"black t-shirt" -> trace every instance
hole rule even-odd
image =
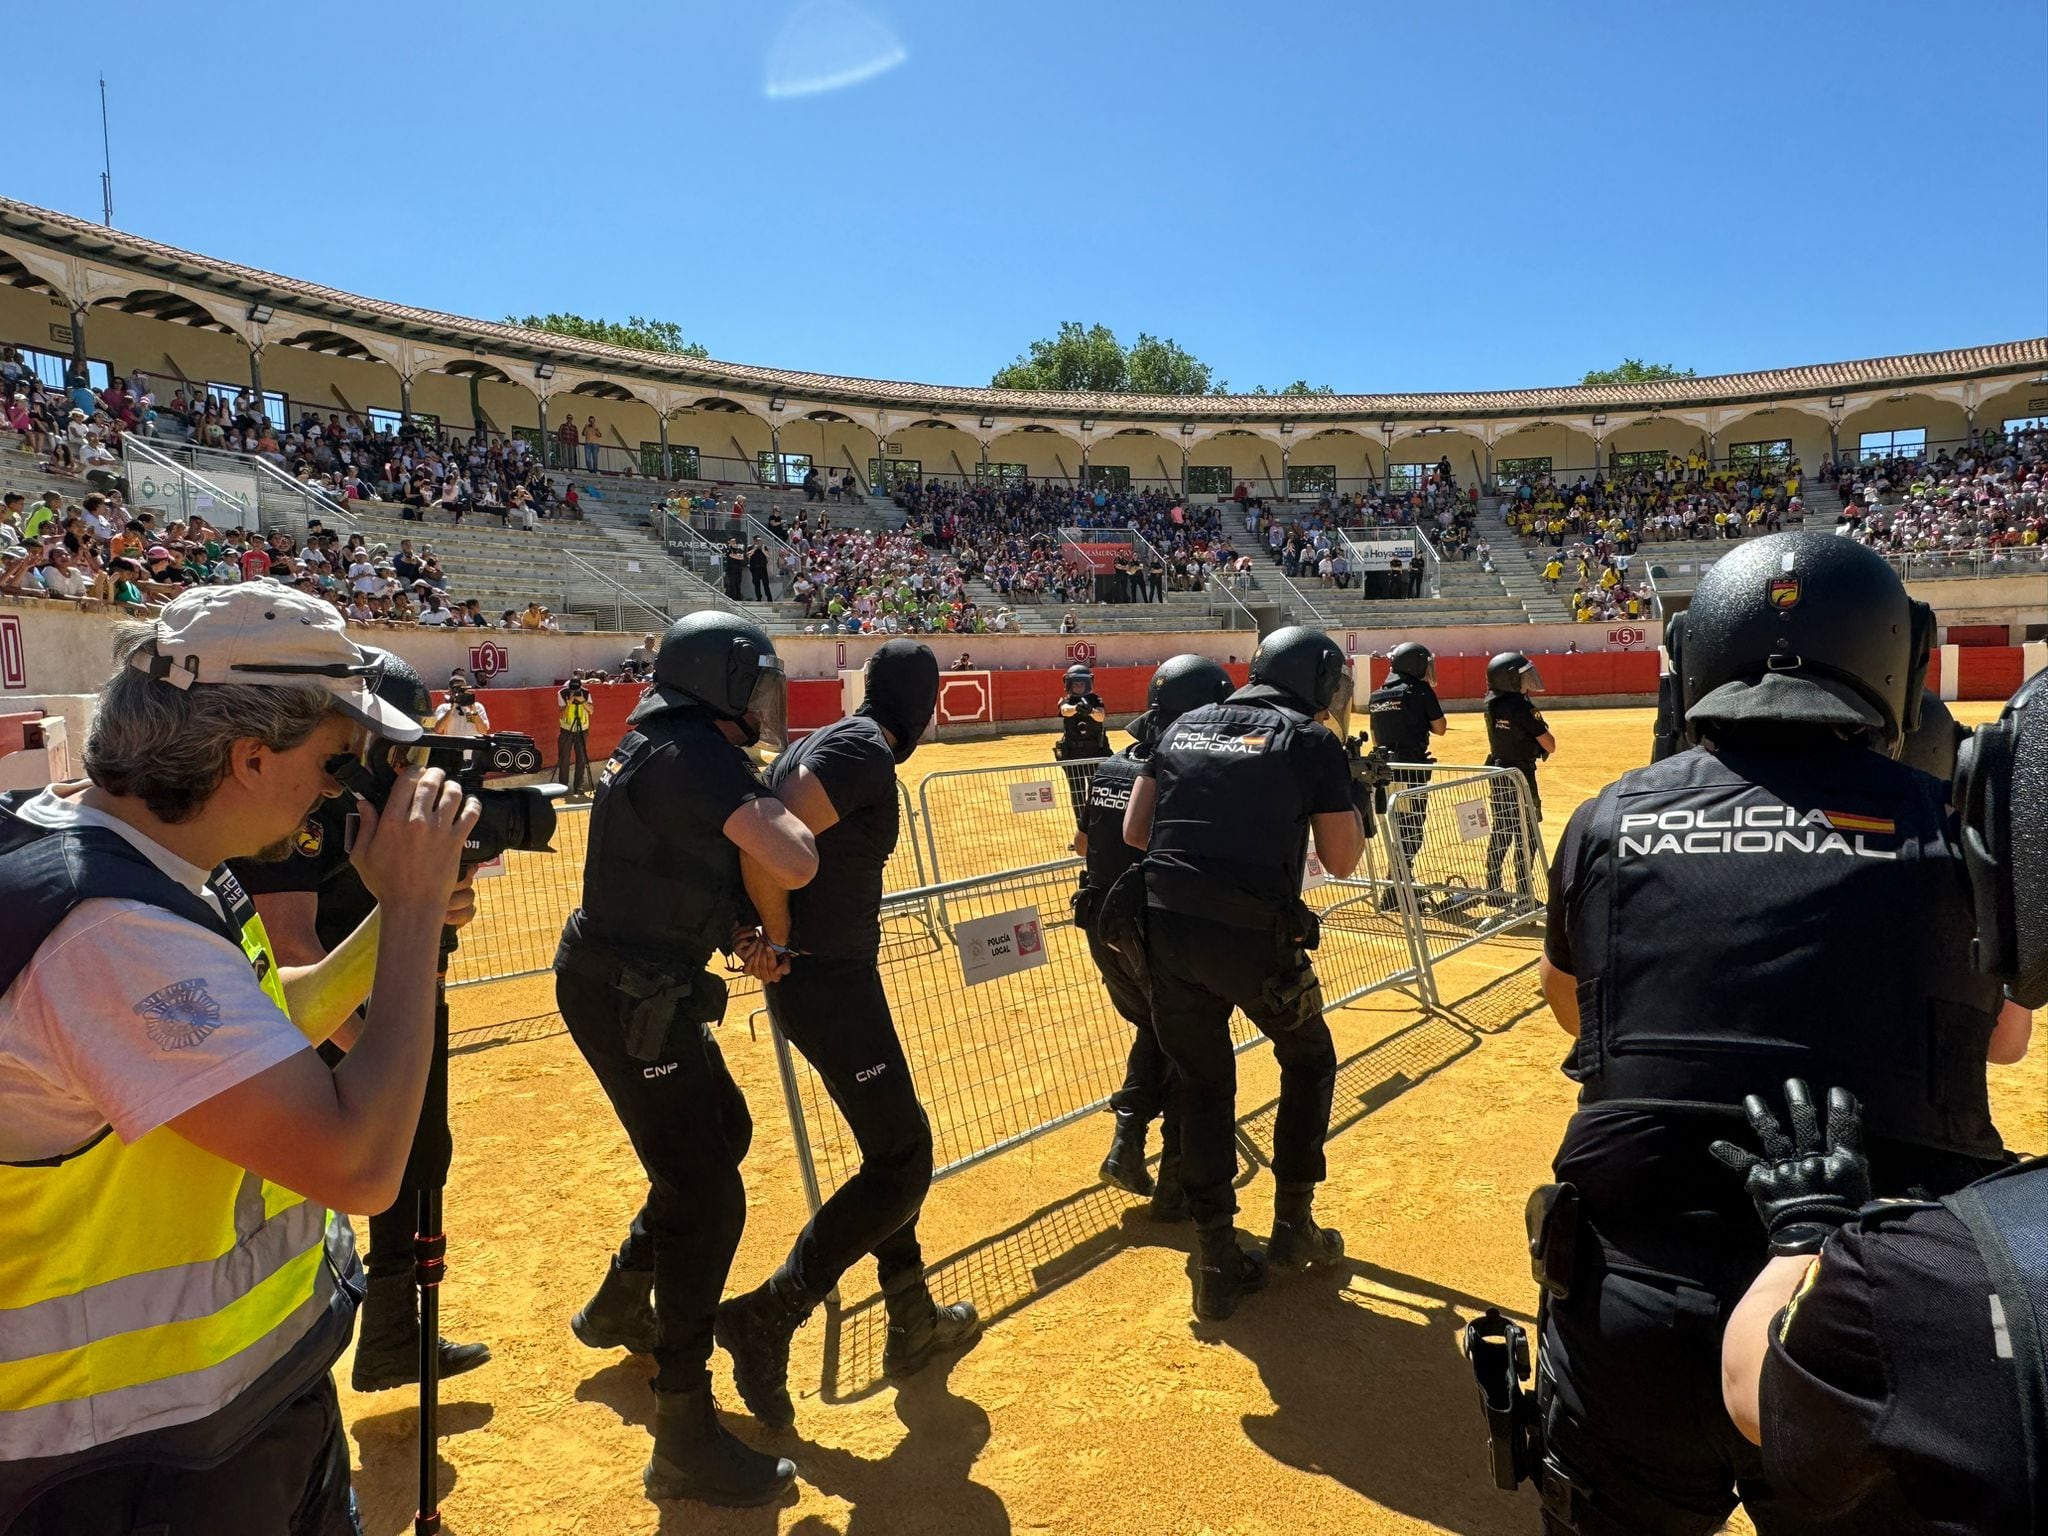
[[[331,951],[347,938],[377,905],[363,883],[348,854],[348,823],[355,813],[356,799],[347,795],[324,801],[294,835],[292,853],[285,859],[273,862],[243,859],[230,861],[230,868],[250,895],[312,892],[318,897],[314,931],[323,949]]]
[[[1122,827],[1132,788],[1142,764],[1130,748],[1097,764],[1092,771],[1088,791],[1080,810],[1079,828],[1087,837],[1085,883],[1104,891],[1144,855],[1124,841]]]
[[[879,909],[884,885],[884,869],[900,834],[894,755],[879,723],[865,716],[853,715],[818,730],[786,749],[769,771],[769,786],[778,787],[802,766],[818,778],[840,819],[817,838],[819,867],[811,883],[791,893],[792,946],[806,953],[837,958],[872,959],[880,947]]]
[[[1425,680],[1392,674],[1384,685],[1371,694],[1367,706],[1374,745],[1388,747],[1397,761],[1416,763],[1433,761],[1429,748],[1431,723],[1445,718],[1434,688]]]
[[[1544,752],[1537,739],[1548,732],[1547,723],[1528,696],[1518,693],[1495,692],[1488,695],[1484,708],[1488,731],[1489,750],[1488,763],[1497,766],[1515,766],[1532,776]]]
[[[1941,1206],[1873,1210],[1832,1237],[1792,1303],[1774,1319],[1761,1379],[1760,1413],[1766,1474],[1775,1488],[1801,1505],[1797,1512],[1858,1533],[1921,1532],[2020,1533],[2029,1527],[2025,1456],[2015,1368],[1993,1309],[1994,1289],[1978,1249],[1961,1220]]]
[[[1191,710],[1170,726],[1139,772],[1156,780],[1158,789],[1149,854],[1164,878],[1151,884],[1153,904],[1245,924],[1222,909],[1234,893],[1279,915],[1298,896],[1312,815],[1352,809],[1350,769],[1343,745],[1326,726],[1264,703],[1228,701]],[[1190,906],[1172,891],[1192,892],[1199,885],[1210,891],[1200,905]]]

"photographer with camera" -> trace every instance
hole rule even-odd
[[[343,943],[378,907],[349,853],[349,824],[355,817],[355,798],[346,796],[323,801],[292,836],[290,853],[282,859],[238,859],[229,866],[253,900],[280,966],[314,965]],[[422,1116],[413,1134],[405,1179],[394,1202],[368,1220],[369,1246],[364,1262],[368,1282],[350,1383],[357,1392],[379,1391],[414,1384],[418,1379],[418,1334],[413,1245],[420,1170],[430,1169],[437,1185],[453,1150],[445,1117]],[[420,674],[396,654],[364,646],[364,658],[381,669],[373,689],[379,700],[424,725],[434,707]],[[444,1339],[438,1342],[440,1377],[456,1376],[489,1362],[491,1351],[483,1343],[453,1343]],[[335,1065],[353,1045],[362,1019],[359,1011],[318,1048]],[[467,876],[458,885],[458,913],[465,923],[475,910]]]
[[[312,808],[332,797],[372,743],[416,741],[420,726],[371,691],[375,674],[329,605],[265,580],[183,594],[150,625],[123,625],[84,754],[90,781],[0,797],[0,980],[0,1208],[8,1211],[7,1264],[0,1268],[0,1526],[22,1536],[155,1528],[255,1536],[338,1536],[352,1530],[348,1451],[329,1369],[347,1343],[362,1282],[348,1224],[328,1211],[382,1211],[398,1190],[433,1056],[436,934],[467,907],[454,897],[461,851],[479,810],[437,769],[405,768],[381,805],[363,804],[354,859],[380,910],[314,967],[282,968],[227,859],[285,855]],[[331,1070],[313,1049],[375,992],[354,1050]]]
[[[459,669],[451,671],[444,702],[434,710],[429,723],[431,733],[439,736],[478,737],[490,734],[491,726],[488,714],[477,695]]]
[[[1878,1194],[1950,1193],[2005,1161],[1988,1100],[1986,1062],[2018,1060],[2028,1023],[1970,963],[1973,912],[1939,782],[1893,759],[1915,718],[1934,620],[1872,551],[1825,534],[1796,532],[1750,539],[1702,577],[1687,615],[1681,674],[1690,749],[1626,774],[1573,814],[1554,863],[1541,984],[1555,1017],[1576,1042],[1565,1071],[1579,1083],[1579,1104],[1526,1221],[1542,1295],[1537,1393],[1544,1442],[1540,1458],[1515,1453],[1513,1474],[1540,1479],[1548,1529],[1597,1536],[1620,1530],[1687,1536],[1716,1529],[1740,1496],[1763,1531],[1779,1530],[1779,1491],[1721,1406],[1719,1326],[1767,1260],[1749,1204],[1707,1155],[1709,1143],[1740,1126],[1745,1093],[1786,1072],[1853,1092],[1872,1111],[1871,1176]],[[1495,1377],[1488,1398],[1515,1396]]]
[[[746,748],[783,739],[787,683],[771,642],[760,628],[728,612],[702,611],[677,620],[662,637],[653,683],[628,718],[629,730],[600,774],[588,834],[582,905],[568,916],[555,960],[557,1002],[574,1041],[613,1105],[649,1178],[649,1195],[593,1298],[571,1321],[578,1340],[590,1347],[654,1354],[655,1444],[642,1480],[649,1497],[742,1506],[770,1501],[790,1486],[795,1470],[787,1460],[758,1452],[727,1432],[716,1414],[708,1368],[716,1312],[747,1215],[740,1167],[753,1133],[748,1106],[709,1030],[725,1013],[726,981],[706,967],[714,951],[756,953],[740,936],[748,888],[794,889],[809,883],[819,865],[814,835],[763,783]]]
[[[592,790],[588,750],[588,738],[593,716],[593,702],[580,670],[575,670],[558,693],[559,720],[556,780],[565,785],[571,797],[588,797]]]
[[[1312,1217],[1313,1191],[1327,1174],[1323,1152],[1338,1065],[1311,956],[1319,941],[1320,921],[1299,895],[1310,842],[1330,875],[1349,878],[1364,854],[1371,790],[1353,775],[1345,744],[1353,680],[1340,647],[1321,631],[1295,625],[1267,635],[1250,661],[1248,686],[1179,716],[1138,770],[1122,827],[1126,842],[1146,851],[1139,902],[1113,895],[1102,913],[1108,939],[1120,946],[1128,925],[1139,927],[1157,1035],[1179,1078],[1182,1178],[1198,1233],[1192,1268],[1192,1309],[1207,1322],[1230,1317],[1241,1296],[1263,1286],[1269,1265],[1294,1271],[1342,1258],[1342,1238]],[[1271,1040],[1281,1079],[1272,1162],[1276,1183],[1271,1239],[1262,1254],[1240,1248],[1235,1227],[1235,1062],[1229,1026],[1234,1006]]]

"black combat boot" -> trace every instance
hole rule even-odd
[[[1155,1190],[1154,1180],[1145,1165],[1146,1121],[1131,1112],[1119,1110],[1115,1115],[1115,1126],[1111,1147],[1100,1169],[1100,1175],[1107,1183],[1139,1197],[1151,1196]]]
[[[1261,1254],[1241,1248],[1232,1219],[1225,1217],[1201,1224],[1190,1266],[1193,1280],[1193,1305],[1196,1316],[1203,1321],[1220,1321],[1232,1315],[1241,1297],[1262,1288],[1267,1280],[1267,1265]]]
[[[1177,1154],[1170,1151],[1162,1159],[1151,1201],[1150,1214],[1154,1220],[1171,1223],[1186,1221],[1192,1216],[1185,1187],[1181,1179],[1181,1164]]]
[[[653,1271],[623,1269],[615,1255],[593,1299],[571,1319],[571,1329],[580,1342],[594,1349],[623,1348],[634,1354],[652,1354],[656,1344],[657,1324],[651,1300]]]
[[[771,1502],[791,1487],[796,1469],[790,1460],[755,1450],[731,1434],[719,1421],[709,1384],[686,1392],[655,1392],[655,1444],[642,1480],[649,1499],[691,1499],[724,1507],[746,1507]]]
[[[1343,1258],[1344,1248],[1342,1237],[1336,1230],[1318,1227],[1310,1211],[1315,1186],[1312,1182],[1277,1186],[1272,1233],[1267,1248],[1267,1261],[1275,1267],[1299,1271],[1316,1264],[1331,1263]]]
[[[370,1277],[361,1313],[361,1327],[350,1382],[357,1392],[379,1391],[414,1384],[418,1381],[419,1322],[416,1307],[417,1294],[411,1274]],[[444,1380],[481,1366],[492,1358],[488,1345],[481,1343],[457,1344],[442,1338],[439,1342],[439,1377]]]
[[[937,1306],[921,1273],[911,1271],[885,1282],[883,1288],[889,1326],[883,1358],[884,1374],[895,1379],[915,1374],[936,1354],[966,1342],[979,1331],[980,1321],[975,1306],[967,1302]]]
[[[715,1317],[715,1339],[732,1357],[736,1387],[750,1412],[767,1427],[782,1429],[793,1425],[796,1413],[787,1386],[789,1352],[794,1333],[824,1298],[801,1287],[785,1263],[755,1290],[720,1304]]]

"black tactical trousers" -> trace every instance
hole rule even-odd
[[[1086,934],[1090,953],[1117,1012],[1133,1025],[1135,1031],[1123,1084],[1109,1099],[1116,1113],[1132,1115],[1146,1123],[1164,1113],[1165,1150],[1172,1152],[1178,1144],[1178,1105],[1171,1092],[1172,1063],[1161,1047],[1153,1021],[1149,993],[1133,978],[1121,957],[1107,947],[1094,931]]]
[[[1270,977],[1293,955],[1267,934],[1154,908],[1147,913],[1147,949],[1155,1024],[1160,1044],[1176,1069],[1183,1180],[1196,1221],[1228,1217],[1235,1212],[1235,1061],[1229,1025],[1234,1005],[1271,1039],[1281,1075],[1272,1167],[1278,1183],[1316,1183],[1326,1177],[1323,1143],[1328,1131],[1337,1062],[1330,1033],[1320,1014],[1302,1023],[1277,1017],[1262,995]]]
[[[591,793],[593,788],[587,749],[588,732],[565,730],[558,731],[558,744],[555,774],[556,780],[566,786],[571,793]]]
[[[1762,1474],[1761,1452],[1738,1432],[1723,1407],[1720,1366],[1724,1325],[1765,1256],[1760,1240],[1747,1255],[1703,1255],[1690,1276],[1604,1256],[1598,1239],[1582,1228],[1569,1299],[1546,1299],[1537,1382],[1548,1454],[1571,1487],[1554,1505],[1572,1510],[1569,1520],[1546,1514],[1545,1530],[1553,1536],[1704,1536],[1719,1529],[1740,1497],[1762,1536],[1782,1536],[1810,1529],[1789,1519]]]
[[[1487,889],[1503,890],[1503,876],[1512,852],[1512,886],[1506,887],[1518,896],[1531,897],[1529,838],[1540,825],[1543,814],[1534,771],[1517,767],[1528,788],[1532,826],[1528,833],[1524,831],[1519,803],[1511,780],[1497,776],[1491,784],[1489,813],[1490,825],[1486,855]]]
[[[224,1461],[211,1468],[190,1469],[146,1462],[103,1468],[65,1482],[38,1498],[6,1528],[7,1536],[296,1536],[361,1536],[350,1495],[350,1455],[331,1374],[325,1374]]]
[[[1392,816],[1398,844],[1404,860],[1412,870],[1416,856],[1422,846],[1427,818],[1428,797],[1418,796],[1411,801],[1402,801]],[[1428,784],[1431,779],[1431,769],[1424,767],[1397,769],[1392,775],[1391,793]]]
[[[823,1203],[794,1243],[787,1262],[800,1284],[814,1293],[828,1292],[854,1263],[872,1252],[882,1284],[898,1274],[923,1270],[915,1224],[933,1173],[933,1142],[896,1030],[875,961],[799,955],[787,977],[764,988],[770,1016],[785,1038],[815,1069],[854,1136],[862,1157],[860,1169]]]
[[[707,1025],[674,1019],[655,1062],[638,1060],[625,1049],[625,999],[612,985],[575,972],[556,972],[557,1002],[572,1037],[610,1099],[649,1179],[649,1194],[617,1256],[621,1267],[652,1272],[658,1325],[656,1390],[687,1391],[708,1384],[714,1315],[745,1223],[745,1196],[739,1169],[751,1139],[752,1124],[745,1098],[731,1077]]]

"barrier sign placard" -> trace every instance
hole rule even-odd
[[[1327,882],[1328,874],[1312,846],[1306,856],[1300,889],[1303,894],[1319,889]]]
[[[1053,783],[1047,781],[1012,784],[1009,791],[1012,812],[1019,814],[1045,811],[1055,809],[1059,803]]]
[[[1462,840],[1468,842],[1487,835],[1491,829],[1490,809],[1487,799],[1475,799],[1458,804],[1455,808],[1455,820]]]
[[[987,917],[959,922],[955,928],[964,985],[973,986],[1046,964],[1048,959],[1037,907],[1031,906]]]

